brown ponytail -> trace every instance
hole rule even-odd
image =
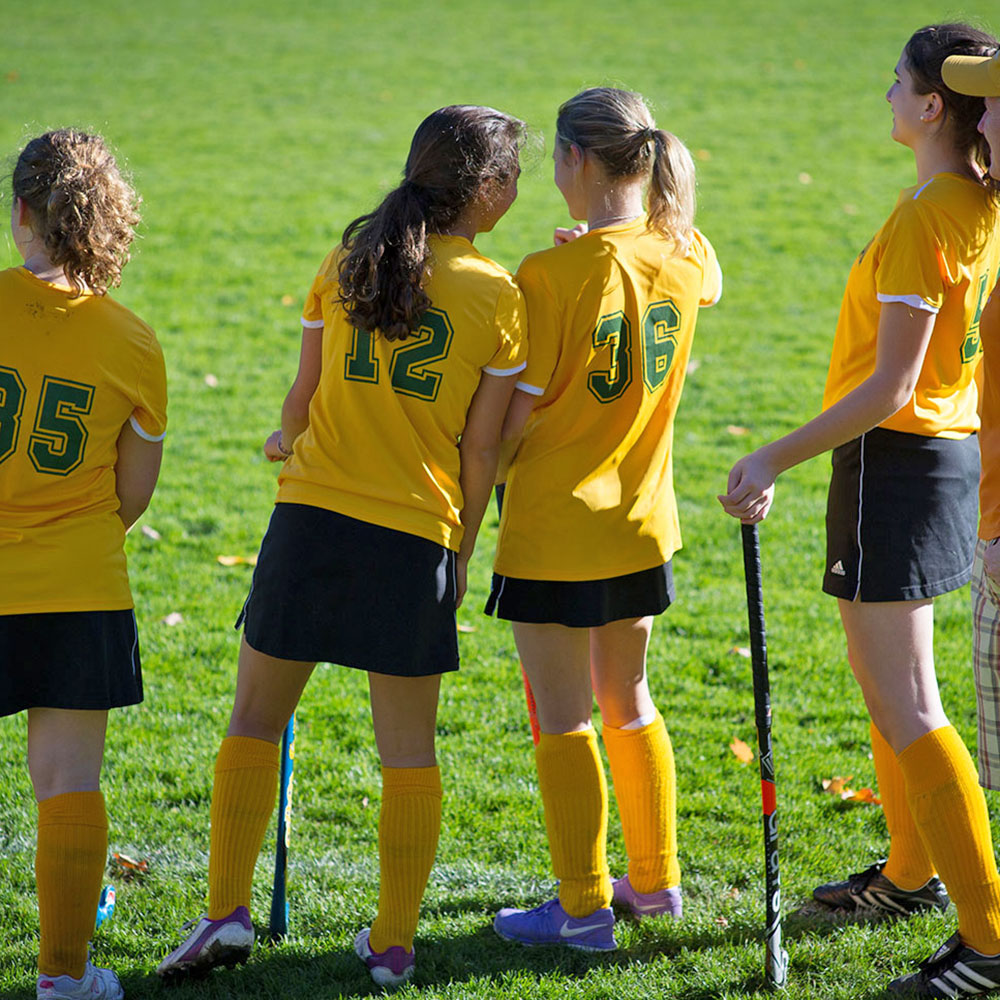
[[[339,299],[351,323],[362,330],[378,331],[389,340],[404,339],[415,330],[430,301],[424,289],[429,253],[427,235],[448,231],[476,196],[485,181],[507,182],[517,173],[519,152],[525,138],[525,123],[494,109],[475,106],[450,106],[434,112],[420,124],[413,138],[401,185],[389,193],[375,210],[350,222],[343,235],[344,253],[339,264]]]
[[[120,172],[114,157],[101,137],[73,129],[64,129],[46,133],[30,141],[19,156],[13,173],[13,194],[28,206],[33,231],[42,238],[50,263],[62,268],[77,296],[88,288],[99,295],[120,283],[122,269],[130,258],[129,250],[139,218],[139,197]]]

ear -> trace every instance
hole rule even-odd
[[[569,161],[572,166],[577,167],[581,166],[585,159],[585,153],[584,148],[575,143],[570,143],[566,152]]]
[[[19,225],[27,228],[31,228],[32,219],[30,210],[26,202],[20,196],[14,196],[14,207],[15,217]]]
[[[924,96],[925,106],[920,117],[922,121],[929,123],[938,122],[943,116],[945,107],[944,102],[939,93],[932,92]]]

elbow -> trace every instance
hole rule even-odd
[[[891,408],[885,417],[892,416],[905,406],[911,399],[915,390],[917,380],[913,379],[895,387],[893,392],[888,395],[887,404]]]

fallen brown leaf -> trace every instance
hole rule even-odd
[[[257,562],[257,554],[247,557],[236,555],[221,555],[217,556],[217,562],[224,566],[247,565],[252,566],[256,566]]]

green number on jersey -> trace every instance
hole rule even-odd
[[[625,391],[632,381],[631,346],[631,329],[629,321],[621,310],[602,317],[592,336],[593,345],[595,349],[610,347],[610,363],[608,369],[604,371],[592,372],[588,377],[588,388],[599,402],[606,403],[619,398]]]
[[[21,416],[24,402],[25,388],[16,370],[0,366],[0,464],[15,451],[19,434]]]
[[[379,362],[374,353],[373,337],[370,331],[365,331],[355,328],[351,351],[347,355],[345,365],[345,379],[373,383],[377,383],[379,374]]]
[[[28,454],[37,472],[55,475],[66,475],[81,464],[88,436],[87,429],[80,417],[90,413],[95,390],[93,386],[45,376],[33,431],[29,439]]]
[[[394,350],[390,364],[390,378],[393,389],[399,393],[430,401],[436,400],[442,376],[439,372],[429,371],[426,366],[447,358],[453,335],[453,328],[445,311],[431,307],[422,315],[416,341],[405,342]]]
[[[965,364],[975,361],[981,351],[980,332],[980,319],[987,297],[988,275],[984,274],[977,279],[977,304],[972,322],[966,335],[961,350],[961,362]]]
[[[645,310],[642,326],[643,332],[642,351],[643,359],[643,381],[651,393],[662,385],[671,367],[677,344],[676,335],[681,326],[681,315],[671,298],[658,302],[650,303]]]
[[[431,401],[436,399],[442,377],[440,372],[428,370],[427,366],[447,358],[453,337],[453,328],[446,313],[442,310],[431,307],[423,314],[415,336],[405,341],[394,349],[389,364],[390,382],[393,390],[401,394]],[[380,375],[379,360],[375,353],[374,337],[371,332],[354,329],[350,352],[345,359],[345,379],[377,384]]]

